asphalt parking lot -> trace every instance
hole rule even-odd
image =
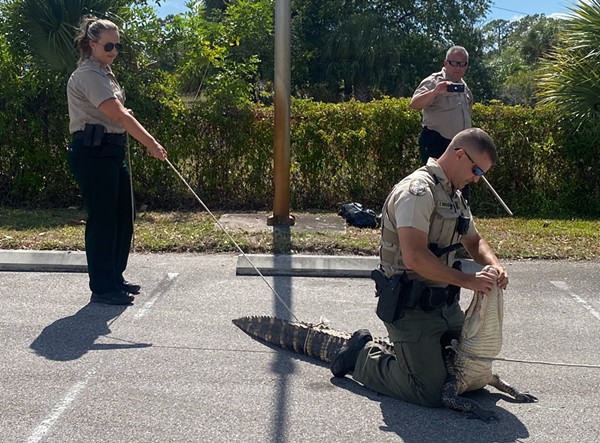
[[[1,442],[413,442],[596,442],[600,433],[600,263],[584,262],[520,261],[505,263],[512,279],[505,300],[504,346],[500,357],[517,361],[497,361],[494,370],[512,384],[539,397],[538,404],[518,404],[491,387],[468,395],[499,414],[500,422],[487,424],[450,410],[419,407],[376,394],[348,378],[333,379],[327,367],[319,361],[255,341],[231,324],[232,319],[248,315],[273,315],[290,319],[290,314],[274,294],[269,284],[300,320],[313,322],[325,317],[333,328],[350,331],[367,326],[377,336],[386,332],[374,314],[373,284],[368,278],[279,276],[260,277],[236,274],[237,255],[132,254],[127,278],[145,286],[132,307],[122,307],[88,304],[87,274],[71,272],[0,272],[1,328],[0,362]],[[471,296],[464,295],[462,303],[466,306]]]

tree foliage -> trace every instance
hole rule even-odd
[[[327,95],[321,98],[336,100],[341,93],[352,94],[357,98],[364,100],[368,98],[365,91],[395,96],[410,94],[419,81],[434,70],[441,68],[444,55],[449,46],[460,44],[468,47],[469,52],[475,55],[481,51],[481,37],[476,25],[490,5],[489,0],[448,1],[442,2],[431,0],[369,0],[365,1],[347,0],[304,0],[292,2],[292,50],[294,67],[292,82],[300,95],[317,96],[319,89],[325,88]]]
[[[294,203],[305,207],[334,206],[351,196],[374,203],[396,177],[419,163],[415,152],[421,114],[409,108],[407,99],[394,100],[384,96],[409,96],[423,77],[441,68],[446,49],[455,43],[466,47],[471,57],[467,79],[479,102],[500,98],[503,102],[535,105],[504,107],[497,101],[486,107],[477,104],[473,123],[489,131],[502,149],[501,160],[491,177],[504,197],[526,208],[553,210],[558,207],[597,214],[600,186],[593,164],[600,152],[596,122],[599,106],[598,39],[600,0],[581,3],[570,20],[560,21],[534,15],[515,22],[498,21],[481,28],[478,24],[491,2],[487,0],[450,1],[418,0],[305,0],[292,2],[292,85],[294,95],[310,99],[293,101],[292,119]],[[273,0],[189,0],[187,13],[160,18],[152,5],[157,1],[107,0],[7,0],[0,3],[0,148],[0,193],[2,203],[37,203],[68,204],[76,200],[76,187],[66,169],[65,149],[69,141],[65,87],[69,72],[75,68],[76,54],[72,45],[80,15],[90,12],[118,23],[124,48],[113,67],[127,94],[127,104],[146,127],[169,148],[169,156],[210,201],[222,207],[266,208],[272,193],[272,107],[251,106],[252,100],[269,103],[273,73]],[[143,156],[134,157],[133,171],[141,188],[136,191],[151,205],[178,191],[180,183],[163,180],[165,164]],[[535,74],[541,58],[545,58],[541,83],[544,101],[554,102],[555,106],[541,106],[533,100],[539,85]],[[590,197],[581,205],[576,196],[584,194]],[[566,22],[568,26],[560,40],[556,37]],[[390,158],[401,159],[390,167]]]
[[[272,41],[273,25],[272,0],[234,0],[220,5],[213,5],[209,10],[200,2],[189,4],[191,10],[176,20],[182,37],[180,49],[182,53],[177,71],[180,76],[182,92],[196,99],[209,96],[224,107],[251,101],[256,98],[255,87],[262,79],[260,66],[272,66]],[[266,76],[273,78],[271,73]]]
[[[3,6],[3,14],[9,27],[10,40],[15,44],[15,51],[33,56],[47,67],[55,71],[66,73],[72,71],[78,55],[73,41],[79,21],[82,15],[89,14],[105,17],[116,18],[126,2],[122,0],[7,0]]]
[[[559,33],[564,25],[564,20],[549,18],[541,14],[531,16],[527,16],[515,21],[495,20],[488,23],[482,28],[485,44],[485,64],[488,68],[492,80],[491,97],[498,99],[507,104],[517,104],[534,105],[536,101],[537,82],[536,74],[543,56],[548,53],[557,42]]]
[[[545,59],[540,77],[541,95],[544,101],[554,102],[567,115],[578,122],[585,122],[591,120],[596,120],[600,111],[600,69],[600,32],[600,0],[590,0],[585,2],[580,1],[578,5],[572,8],[572,16],[566,25],[559,42],[554,49]]]

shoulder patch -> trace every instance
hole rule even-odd
[[[420,179],[415,179],[410,182],[409,187],[409,192],[414,195],[416,196],[420,196],[425,194],[428,185],[427,184],[424,180]]]

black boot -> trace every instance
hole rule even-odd
[[[92,293],[90,300],[90,302],[95,303],[99,303],[117,305],[129,305],[133,303],[134,297],[125,292],[121,291],[115,291],[111,292],[102,294]]]
[[[123,281],[119,286],[121,290],[130,294],[139,294],[141,289],[141,285],[130,283],[126,281]]]
[[[334,376],[341,378],[347,374],[353,372],[356,364],[356,361],[360,352],[370,340],[372,342],[372,335],[367,329],[361,329],[356,331],[344,346],[334,356],[331,362],[330,369]]]

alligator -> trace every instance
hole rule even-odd
[[[519,402],[536,402],[537,398],[530,394],[521,392],[501,379],[492,370],[492,360],[499,354],[502,344],[503,291],[495,285],[490,294],[486,295],[482,292],[476,291],[465,314],[465,320],[459,340],[453,340],[450,346],[443,351],[448,376],[442,390],[442,402],[444,406],[457,411],[471,413],[473,417],[486,422],[498,419],[494,411],[484,409],[474,400],[461,397],[461,393],[481,389],[488,384],[512,396]],[[274,345],[330,363],[335,354],[344,346],[351,337],[350,333],[332,329],[322,322],[317,323],[293,322],[270,316],[247,316],[232,320],[234,324],[252,337]],[[372,339],[384,352],[394,354],[393,345],[387,338],[375,337]],[[490,272],[496,272],[492,267],[484,268]]]
[[[503,307],[503,291],[495,284],[488,296],[480,291],[475,291],[467,311],[459,340],[452,340],[451,345],[444,351],[444,359],[448,375],[442,391],[442,402],[446,407],[463,412],[471,412],[475,417],[487,422],[498,419],[494,411],[484,409],[476,401],[459,396],[465,392],[477,390],[489,385],[514,397],[517,401],[525,403],[539,401],[536,397],[528,393],[521,392],[500,378],[496,373],[492,372],[492,361],[500,352],[502,345]],[[483,269],[497,276],[497,271],[493,267],[489,266]]]

